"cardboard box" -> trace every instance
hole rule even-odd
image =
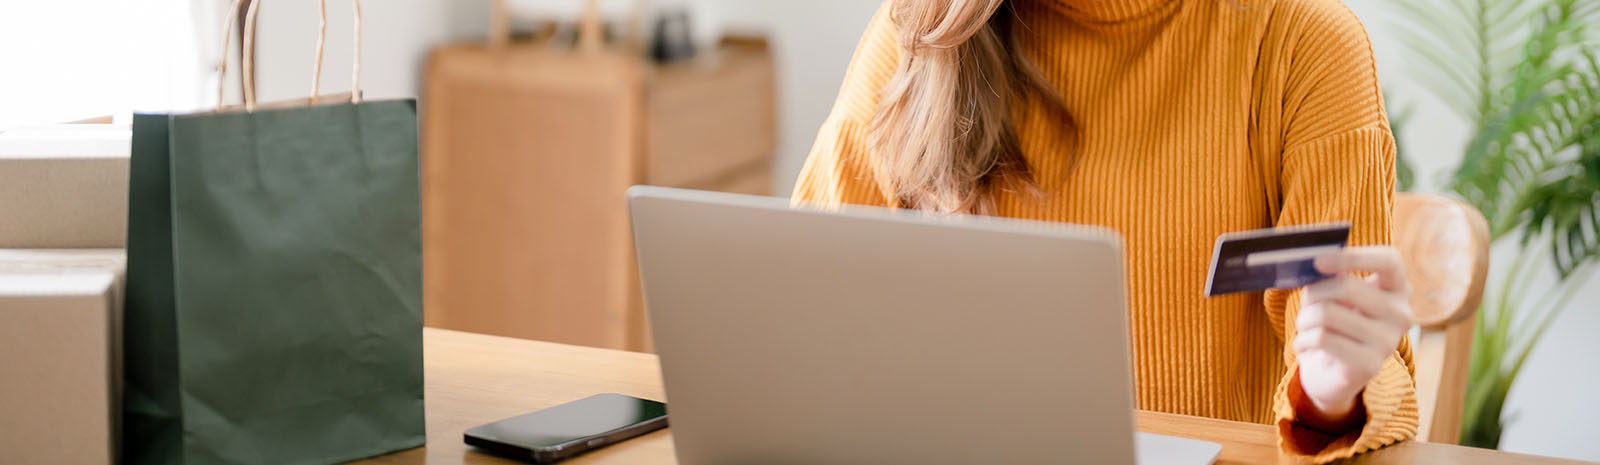
[[[0,248],[121,248],[125,242],[129,160],[131,129],[128,125],[102,124],[65,124],[15,129],[0,132]]]
[[[120,413],[121,381],[121,283],[125,260],[122,250],[30,250],[0,249],[0,464],[106,464],[114,462]]]

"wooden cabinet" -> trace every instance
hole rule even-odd
[[[426,325],[442,328],[600,347],[647,351],[649,346],[624,196],[627,186],[649,184],[769,195],[771,158],[776,138],[773,65],[764,39],[732,39],[691,61],[659,66],[623,52],[555,50],[538,45],[457,45],[434,50],[428,61],[423,101],[423,228]]]

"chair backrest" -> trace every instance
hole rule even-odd
[[[1485,284],[1489,258],[1489,234],[1486,220],[1476,209],[1460,201],[1436,195],[1399,193],[1395,205],[1394,245],[1402,255],[1413,290],[1411,302],[1420,334],[1415,344],[1415,376],[1421,421],[1418,439],[1429,442],[1457,444],[1461,425],[1474,322]]]

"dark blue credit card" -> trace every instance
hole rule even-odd
[[[1222,234],[1216,241],[1205,291],[1208,297],[1244,292],[1298,288],[1330,277],[1316,270],[1313,264],[1316,257],[1346,247],[1351,227],[1349,222],[1341,222],[1244,231]]]

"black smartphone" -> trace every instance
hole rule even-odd
[[[538,463],[552,463],[663,428],[667,426],[666,404],[659,402],[617,394],[600,394],[553,407],[479,426],[466,431],[464,435],[466,444],[506,457]]]

